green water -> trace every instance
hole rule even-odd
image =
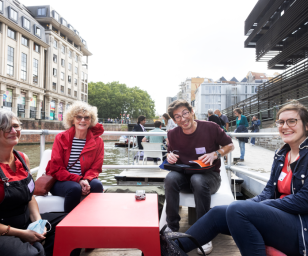
[[[127,148],[118,148],[114,147],[115,142],[105,142],[104,165],[122,165],[127,164]],[[39,166],[40,160],[40,145],[20,145],[15,147],[16,150],[23,152],[29,157],[30,163],[30,168],[33,168]],[[115,175],[120,173],[124,170],[116,170],[118,169],[113,170],[103,170],[103,173],[100,174],[99,179],[102,180],[102,183],[108,185],[116,185],[116,181],[114,178]],[[52,144],[46,144],[45,147],[47,149],[52,149]]]

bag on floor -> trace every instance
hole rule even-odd
[[[181,238],[187,238],[191,240],[202,252],[204,256],[205,256],[203,249],[199,244],[195,238],[190,235],[184,233],[176,232],[165,232],[166,227],[167,229],[167,224],[161,229],[160,234],[161,254],[161,256],[189,256],[184,252],[183,247],[178,239]],[[174,242],[177,240],[178,244]]]

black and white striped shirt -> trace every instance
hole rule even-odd
[[[86,139],[78,139],[74,137],[72,145],[72,147],[68,164],[67,168],[69,172],[74,174],[81,175],[81,171],[80,160],[77,161],[76,164],[69,169],[68,168],[77,160],[81,153],[85,145],[86,141]]]

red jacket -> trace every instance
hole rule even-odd
[[[103,125],[98,123],[96,126],[89,128],[87,134],[86,143],[82,151],[79,159],[80,161],[82,176],[75,174],[71,173],[66,169],[69,161],[72,145],[73,140],[75,133],[75,126],[72,126],[69,130],[59,133],[56,137],[53,145],[51,159],[48,163],[46,170],[46,174],[50,175],[60,181],[73,181],[78,182],[82,179],[86,179],[91,180],[98,177],[99,173],[101,173],[102,169],[104,154],[104,143],[100,135],[102,135],[104,131]]]

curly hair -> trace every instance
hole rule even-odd
[[[68,129],[72,127],[74,119],[75,116],[80,113],[84,114],[85,113],[89,114],[90,117],[91,115],[91,122],[90,127],[91,127],[95,126],[98,122],[97,111],[97,107],[89,105],[88,103],[79,101],[75,101],[64,114],[63,120],[63,124],[66,129]]]
[[[178,100],[177,100],[171,103],[168,108],[168,113],[170,117],[174,120],[175,120],[174,117],[173,112],[179,108],[182,107],[186,107],[190,113],[191,113],[193,109],[191,105],[186,100],[180,99]]]

